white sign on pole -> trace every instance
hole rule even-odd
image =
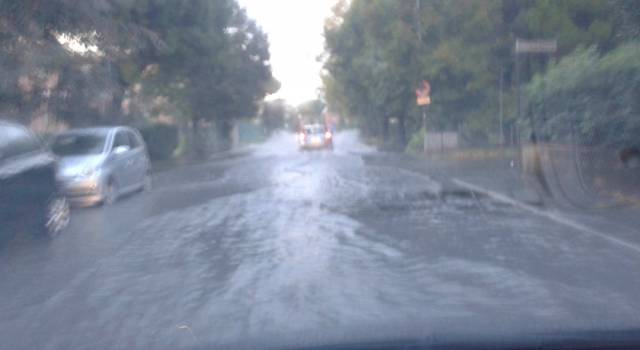
[[[530,40],[516,39],[515,52],[518,53],[552,53],[557,51],[557,40],[554,39],[550,40]]]

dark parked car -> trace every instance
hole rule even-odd
[[[56,183],[56,159],[47,149],[38,137],[21,125],[0,120],[0,242],[5,242],[13,237],[16,233],[27,229],[33,233],[41,233],[53,236],[57,235],[68,223],[70,214],[68,204],[64,196],[62,196]]]

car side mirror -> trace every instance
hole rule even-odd
[[[126,152],[130,150],[130,147],[126,145],[122,145],[122,146],[115,147],[112,152],[114,155],[118,155]]]

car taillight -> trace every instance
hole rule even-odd
[[[306,134],[302,132],[301,132],[298,134],[298,138],[300,142],[303,142],[305,140],[306,136]]]
[[[325,133],[325,139],[331,139],[332,137],[332,133],[328,131],[326,132]]]

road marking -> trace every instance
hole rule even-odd
[[[628,249],[632,250],[636,253],[640,254],[640,246],[633,244],[621,239],[607,235],[577,222],[559,213],[542,210],[522,202],[516,200],[501,193],[486,189],[468,182],[455,178],[451,181],[458,185],[474,192],[482,193],[496,200],[530,212],[558,223],[566,226],[592,235]]]

